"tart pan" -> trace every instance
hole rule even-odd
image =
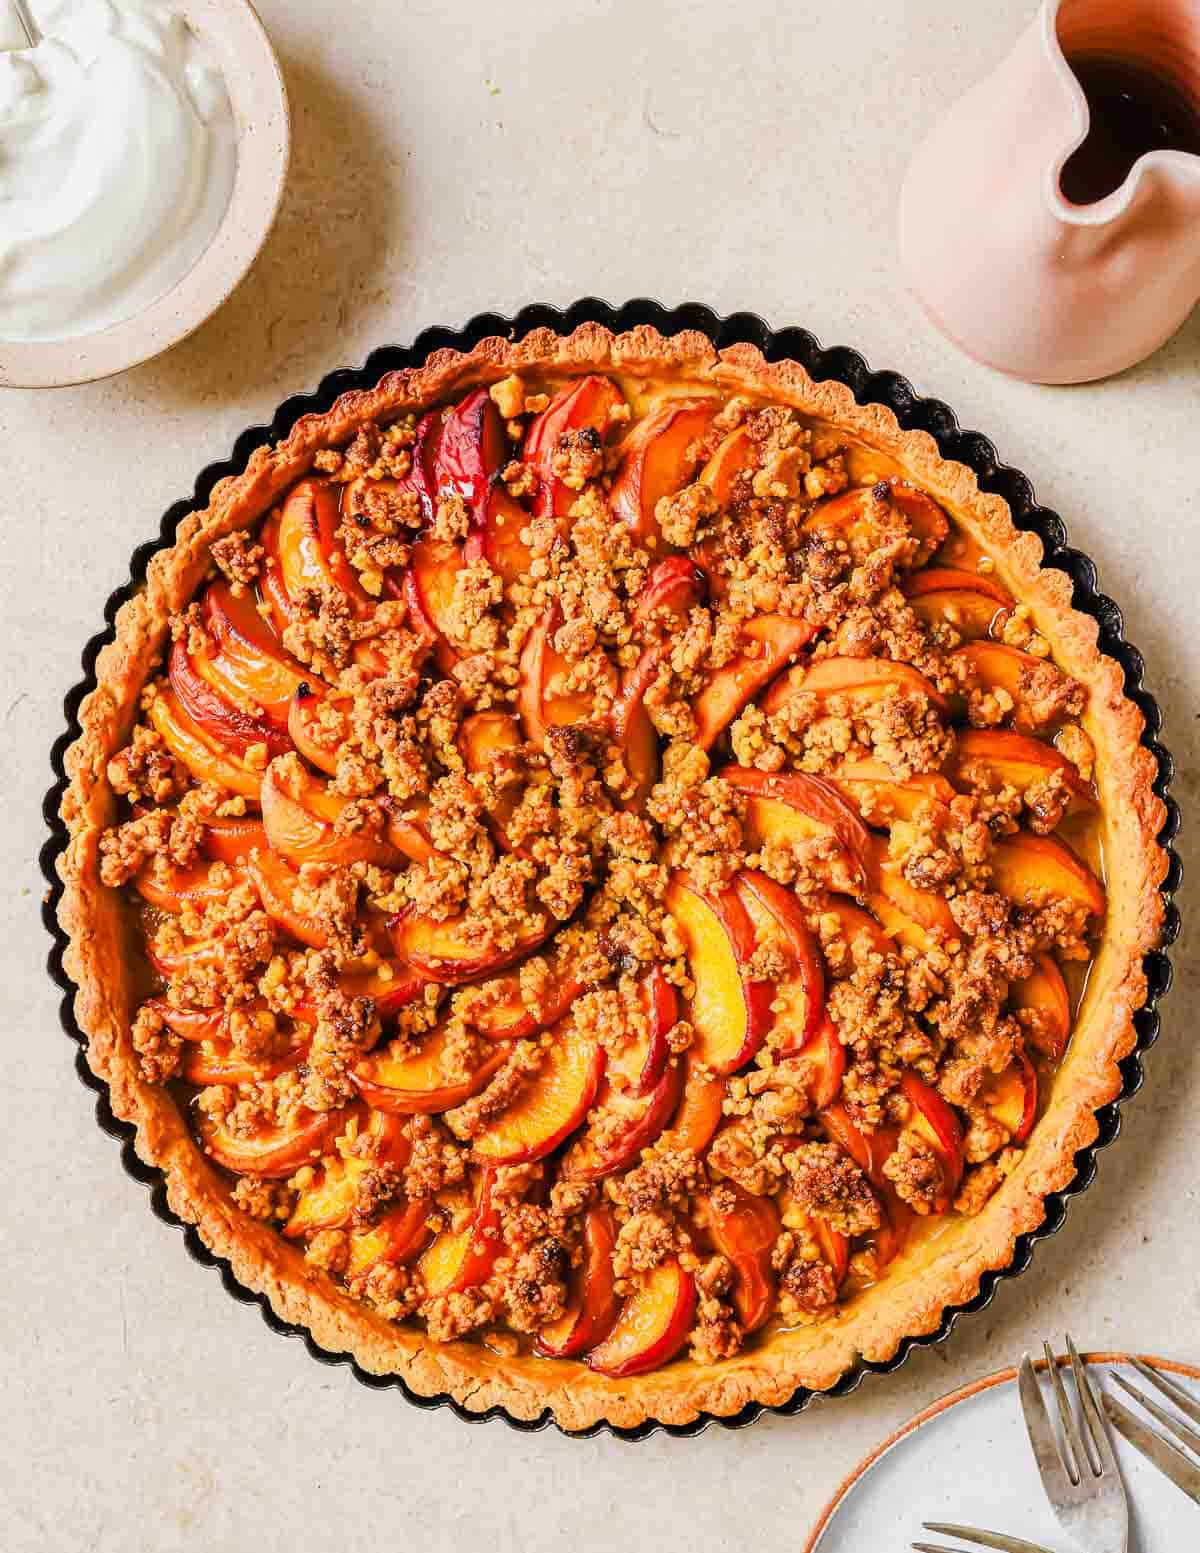
[[[1180,919],[1173,898],[1181,882],[1181,864],[1171,845],[1179,829],[1179,809],[1169,795],[1175,762],[1158,738],[1163,718],[1155,700],[1143,687],[1143,656],[1125,639],[1120,608],[1097,588],[1097,568],[1088,556],[1068,545],[1065,525],[1057,514],[1039,505],[1026,475],[1001,463],[993,444],[982,434],[961,428],[952,410],[939,400],[921,398],[907,379],[892,371],[872,371],[861,355],[845,347],[824,348],[809,331],[794,326],[775,331],[750,312],[722,317],[702,304],[686,304],[670,310],[651,300],[637,299],[618,307],[588,297],[563,310],[545,305],[529,305],[512,318],[489,312],[475,317],[460,331],[437,326],[423,331],[409,347],[381,347],[360,368],[333,371],[312,394],[294,396],[281,403],[269,424],[249,427],[237,437],[229,460],[211,464],[198,475],[193,493],[164,512],[159,533],[133,551],[129,580],[109,597],[105,610],[106,627],[89,641],[82,654],[83,677],[64,698],[66,726],[51,751],[55,782],[45,797],[44,814],[50,834],[39,857],[49,887],[41,914],[54,943],[48,958],[48,972],[63,992],[59,1019],[79,1048],[74,1064],[82,1082],[95,1092],[99,1127],[122,1142],[122,1164],[129,1175],[150,1189],[152,1209],[161,1220],[183,1230],[185,1247],[197,1263],[218,1270],[228,1294],[243,1304],[256,1304],[271,1330],[303,1341],[313,1360],[348,1365],[358,1382],[375,1389],[394,1389],[419,1409],[448,1408],[468,1424],[499,1418],[518,1431],[534,1432],[550,1427],[582,1438],[604,1432],[634,1442],[659,1432],[689,1438],[712,1426],[741,1429],[768,1412],[789,1416],[804,1410],[818,1394],[801,1386],[783,1405],[752,1403],[730,1417],[703,1413],[685,1425],[666,1425],[651,1419],[630,1429],[601,1421],[582,1431],[563,1431],[547,1410],[533,1420],[519,1420],[497,1405],[481,1413],[468,1412],[447,1395],[426,1397],[415,1394],[398,1375],[369,1375],[349,1355],[324,1351],[306,1330],[277,1318],[264,1297],[237,1283],[227,1262],[208,1250],[195,1230],[169,1210],[163,1173],[139,1160],[133,1147],[134,1127],[113,1117],[105,1084],[91,1073],[84,1054],[87,1039],[73,1018],[73,985],[62,970],[66,939],[55,917],[62,888],[54,864],[68,841],[57,811],[65,789],[64,753],[80,733],[77,708],[96,683],[94,669],[99,651],[113,639],[116,612],[145,579],[147,563],[157,550],[173,543],[178,523],[192,510],[206,505],[218,480],[241,473],[254,449],[285,437],[301,415],[325,411],[347,390],[372,387],[385,372],[415,366],[436,349],[470,350],[485,336],[519,339],[536,327],[567,334],[584,322],[597,322],[617,332],[648,324],[667,335],[698,329],[719,349],[742,341],[754,344],[771,360],[795,359],[817,380],[840,380],[860,402],[888,405],[903,427],[931,433],[943,457],[971,466],[982,488],[1007,500],[1017,529],[1036,532],[1044,547],[1044,564],[1065,571],[1073,581],[1072,606],[1099,621],[1099,649],[1121,664],[1125,693],[1140,709],[1146,722],[1141,742],[1157,760],[1155,791],[1167,808],[1159,841],[1170,861],[1161,889],[1164,907],[1161,947],[1144,957],[1148,997],[1134,1018],[1138,1044],[1120,1066],[1122,1089],[1116,1100],[1097,1111],[1098,1138],[1076,1155],[1077,1174],[1068,1186],[1045,1199],[1045,1221],[1034,1231],[1019,1237],[1009,1267],[984,1273],[978,1294],[969,1302],[945,1309],[939,1328],[926,1335],[905,1338],[889,1362],[861,1360],[822,1396],[839,1397],[854,1391],[868,1374],[887,1374],[901,1367],[914,1347],[944,1343],[960,1318],[988,1307],[1000,1283],[1025,1271],[1039,1241],[1059,1231],[1070,1199],[1088,1188],[1097,1175],[1097,1154],[1120,1135],[1122,1104],[1139,1091],[1144,1078],[1143,1057],[1160,1032],[1158,1005],[1173,979],[1167,949],[1179,935]]]

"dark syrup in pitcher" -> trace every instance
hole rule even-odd
[[[1138,157],[1155,150],[1175,150],[1200,155],[1200,108],[1177,84],[1140,64],[1107,55],[1072,56],[1068,61],[1084,92],[1090,112],[1090,130],[1085,140],[1071,155],[1062,169],[1060,185],[1064,198],[1077,205],[1091,204],[1121,187]]]

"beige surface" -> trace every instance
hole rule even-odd
[[[684,1442],[576,1442],[424,1415],[283,1343],[188,1258],[94,1125],[41,968],[47,944],[37,919],[39,807],[61,699],[131,548],[241,427],[378,343],[524,300],[647,294],[758,309],[774,324],[798,322],[904,372],[991,435],[1092,554],[1146,657],[1183,773],[1176,792],[1186,806],[1196,779],[1195,632],[1199,318],[1154,360],[1113,383],[1064,392],[1008,383],[959,358],[933,336],[895,282],[892,205],[904,158],[952,84],[982,73],[1032,9],[1031,0],[995,0],[966,26],[957,0],[844,0],[835,8],[584,3],[483,5],[354,0],[352,25],[336,31],[341,0],[271,1],[260,8],[282,57],[294,108],[295,161],[280,223],[255,271],[227,307],[180,349],[116,382],[46,394],[0,393],[7,480],[0,712],[11,737],[0,838],[5,1013],[1,1320],[9,1365],[0,1374],[0,1548],[65,1553],[233,1553],[413,1543],[430,1550],[667,1547],[794,1546],[837,1480],[865,1449],[918,1406],[1067,1324],[1083,1343],[1200,1356],[1194,1133],[1200,1074],[1187,1016],[1198,989],[1185,972],[1120,1145],[1101,1160],[1101,1181],[1023,1278],[941,1349],[806,1416]],[[920,1496],[897,1512],[914,1527]]]

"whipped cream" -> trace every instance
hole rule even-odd
[[[30,8],[45,38],[36,50],[0,54],[0,339],[11,341],[59,340],[90,334],[136,315],[181,279],[212,241],[229,202],[236,170],[236,130],[232,108],[215,55],[170,6],[158,0],[34,0]]]

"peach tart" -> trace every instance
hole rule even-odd
[[[591,326],[438,353],[301,421],[186,520],[119,616],[69,758],[62,916],[89,1059],[181,1215],[281,1317],[420,1393],[577,1427],[691,1419],[830,1386],[862,1357],[883,1361],[1004,1266],[1096,1133],[1095,1110],[1116,1096],[1160,921],[1162,812],[1139,715],[1070,589],[999,499],[883,409],[747,346]]]

